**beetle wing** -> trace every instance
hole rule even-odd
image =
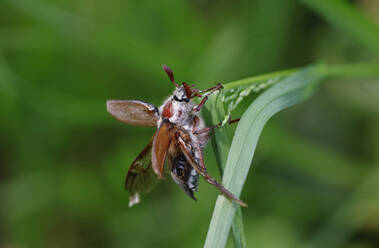
[[[159,112],[156,106],[152,104],[137,100],[107,100],[107,111],[113,116],[117,119],[121,121],[131,125],[142,126],[156,126],[157,121],[159,117]]]
[[[162,177],[165,161],[169,147],[171,142],[170,133],[170,123],[166,120],[164,121],[163,121],[159,129],[154,137],[152,145],[152,167],[155,173],[161,178],[163,178]]]
[[[137,157],[133,162],[127,174],[125,184],[125,189],[129,191],[130,195],[130,199],[129,206],[133,206],[135,204],[139,203],[139,193],[143,192],[146,193],[150,191],[158,183],[158,178],[155,174],[152,168],[151,162],[152,140],[144,149]]]

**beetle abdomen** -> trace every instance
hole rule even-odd
[[[174,181],[181,187],[183,191],[189,195],[192,199],[197,200],[194,196],[194,192],[198,191],[197,185],[198,187],[198,178],[199,176],[195,169],[190,165],[182,153],[179,153],[172,161],[171,175]]]

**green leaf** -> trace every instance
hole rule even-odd
[[[220,175],[223,175],[223,173],[232,138],[232,135],[230,126],[226,126],[222,129],[215,129],[211,134],[212,138],[211,139],[213,150],[214,151]],[[204,110],[204,117],[207,119],[208,123],[219,123],[225,115],[225,111],[224,106],[221,100],[222,94],[212,95],[211,96],[207,105],[207,106]],[[234,217],[232,225],[234,241],[234,246],[238,248],[246,247],[246,243],[243,228],[243,222],[241,209],[237,205],[237,212],[235,217]]]
[[[293,70],[286,70],[263,75],[256,77],[252,77],[236,81],[225,85],[224,89],[221,93],[221,99],[227,109],[227,114],[224,118],[224,122],[228,118],[233,110],[237,108],[240,103],[248,96],[252,93],[259,93],[264,90],[277,83],[282,79],[297,70],[291,69]]]
[[[257,143],[261,132],[265,124],[274,114],[307,98],[311,94],[315,82],[319,81],[323,76],[324,65],[321,65],[307,67],[283,79],[271,88],[266,91],[256,99],[244,113],[238,125],[230,148],[223,178],[223,185],[237,196],[239,196],[248,173]],[[205,247],[224,247],[226,243],[229,232],[236,210],[236,204],[232,203],[223,196],[219,196],[217,200],[215,208],[206,239]]]
[[[231,111],[235,109],[241,101],[240,97],[244,98],[246,95],[245,93],[239,94],[247,89],[258,88],[266,88],[273,85],[272,83],[266,84],[269,82],[273,82],[277,83],[295,73],[299,69],[290,69],[292,70],[287,70],[255,76],[240,80],[225,84],[224,93],[217,95],[211,95],[211,96],[204,112],[205,117],[208,123],[217,124],[221,120],[229,117]],[[320,66],[319,74],[323,76],[333,78],[371,78],[379,76],[379,64],[375,63],[357,63],[353,64],[349,64]],[[228,155],[232,137],[231,129],[228,124],[221,129],[216,129],[211,133],[212,137],[212,145],[215,155],[220,173],[222,176],[224,170]],[[242,213],[240,207],[236,206],[238,208],[232,223],[234,242],[235,247],[246,247],[242,222]],[[232,89],[239,89],[233,92],[239,92],[232,97],[231,98]],[[232,103],[234,105],[232,109],[227,106]],[[251,89],[248,93],[252,93]]]
[[[236,211],[235,215],[233,219],[232,228],[234,240],[234,247],[236,248],[240,248],[247,247],[246,245],[246,241],[244,233],[243,224],[242,211],[240,206],[236,206]]]

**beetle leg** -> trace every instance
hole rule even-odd
[[[196,134],[196,130],[199,124],[199,118],[198,116],[194,116],[193,120],[192,133],[195,134]]]
[[[198,112],[200,111],[202,107],[208,99],[208,96],[223,88],[223,85],[219,83],[219,84],[215,86],[205,90],[201,91],[199,91],[200,93],[207,92],[208,92],[202,99],[200,103],[195,107],[194,107],[193,111]]]
[[[214,186],[228,199],[236,202],[242,206],[247,208],[247,204],[238,198],[232,193],[224,187],[213,178],[208,175],[205,170],[202,169],[195,161],[190,151],[189,152],[185,144],[185,143],[181,137],[178,137],[177,141],[179,146],[187,160],[191,165],[199,174],[203,176],[206,181],[210,184]]]
[[[199,90],[195,88],[194,89],[193,87],[192,92],[191,98],[196,97],[200,97],[201,99],[202,95],[200,94],[200,90]]]
[[[203,90],[199,90],[199,93],[204,93],[208,92],[213,91],[213,92],[223,88],[223,85],[221,83],[217,84],[217,85],[207,89]]]
[[[195,148],[198,153],[199,158],[199,162],[202,170],[206,173],[207,173],[207,172],[204,161],[203,153],[199,145],[200,144],[195,144]]]
[[[192,134],[196,134],[207,133],[213,129],[219,127],[223,126],[222,125],[222,122],[221,122],[217,124],[213,126],[212,126],[202,129],[196,131]],[[229,120],[226,122],[229,124],[235,123],[239,121],[240,119],[241,118],[231,120],[229,117]]]
[[[208,96],[205,96],[201,101],[196,107],[194,107],[193,111],[198,112],[200,111],[202,107],[208,99]]]

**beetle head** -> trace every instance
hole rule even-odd
[[[187,83],[183,82],[181,86],[175,82],[174,75],[172,71],[167,65],[163,65],[162,67],[167,74],[170,79],[171,82],[175,85],[176,89],[174,92],[174,100],[178,101],[189,102],[190,99],[196,96],[200,96],[201,97],[198,90],[194,88],[191,88],[194,86],[189,86]]]
[[[186,88],[182,86],[179,87],[178,86],[174,92],[173,97],[175,101],[182,102],[189,102],[191,98],[191,95],[188,95],[187,92]]]

